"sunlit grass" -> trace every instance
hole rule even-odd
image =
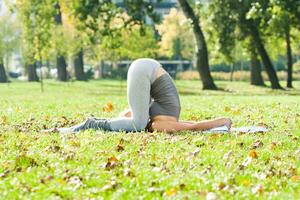
[[[181,118],[185,120],[199,120],[223,116],[232,117],[235,126],[264,124],[271,130],[264,134],[223,134],[219,135],[185,132],[175,134],[157,133],[111,133],[88,131],[74,135],[44,134],[40,130],[56,126],[67,126],[80,122],[90,115],[109,118],[115,116],[127,106],[126,97],[126,82],[105,80],[85,83],[73,82],[64,84],[46,80],[45,92],[41,93],[39,83],[15,83],[0,85],[0,198],[11,199],[32,198],[36,199],[55,198],[83,199],[96,197],[129,199],[144,198],[183,198],[204,199],[209,196],[224,199],[250,199],[265,198],[286,199],[300,199],[300,89],[286,91],[273,91],[269,88],[253,87],[244,82],[216,82],[225,91],[201,91],[200,81],[176,81],[182,106]],[[115,108],[109,114],[101,109],[110,100]],[[296,82],[295,87],[300,88],[300,82]],[[255,151],[257,158],[252,154],[251,149]]]

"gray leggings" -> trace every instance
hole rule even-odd
[[[98,130],[99,129],[110,131],[125,131],[129,132],[134,131],[141,131],[145,129],[148,123],[149,119],[149,110],[151,99],[150,91],[151,89],[151,84],[155,81],[156,77],[156,73],[157,69],[161,66],[158,62],[152,59],[143,58],[136,60],[130,65],[127,76],[127,96],[130,109],[132,113],[132,118],[122,117],[111,119],[104,119],[90,118],[82,123],[69,128],[60,128],[59,131],[61,133],[75,133],[81,131],[81,130],[92,129]]]
[[[153,59],[144,58],[136,60],[130,65],[127,76],[127,94],[128,102],[130,109],[132,113],[132,118],[121,117],[112,119],[109,121],[110,127],[112,131],[139,131],[144,130],[149,120],[149,106],[151,98],[150,95],[151,84],[155,81],[156,77],[156,70],[161,66],[160,63]]]

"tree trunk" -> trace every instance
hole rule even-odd
[[[83,51],[82,49],[75,55],[74,60],[74,64],[75,74],[76,80],[82,81],[86,81],[87,80],[86,76],[84,72],[84,64],[83,55]]]
[[[256,51],[255,47],[252,47],[250,51],[251,55],[251,69],[250,73],[251,85],[264,86],[265,86],[263,78],[261,74],[261,64],[259,59],[258,58],[257,49]]]
[[[196,40],[196,63],[198,71],[200,75],[203,86],[203,89],[207,89],[216,90],[217,88],[214,82],[210,72],[209,65],[208,56],[208,52],[206,42],[199,22],[199,18],[196,15],[191,7],[187,1],[188,0],[178,0],[179,3],[187,19],[188,19],[192,22],[193,30],[194,35]]]
[[[38,82],[39,80],[38,76],[37,75],[36,69],[37,67],[36,63],[32,64],[28,64],[27,66],[28,74],[28,81],[31,82]]]
[[[6,73],[4,66],[4,65],[1,61],[3,60],[0,60],[0,83],[4,83],[8,82],[7,76]]]
[[[293,77],[292,79],[293,68],[292,70],[293,64],[292,51],[290,37],[290,29],[288,28],[287,27],[285,35],[286,37],[286,46],[287,62],[287,86],[288,88],[292,88],[293,86],[292,87],[292,83]]]
[[[57,70],[57,79],[60,81],[67,81],[68,79],[68,77],[66,67],[67,67],[65,59],[63,56],[59,56],[56,58]]]
[[[253,38],[254,44],[259,53],[264,65],[266,71],[270,81],[272,89],[283,89],[280,84],[275,70],[267,52],[265,49],[258,30],[254,25],[251,25],[250,29],[252,38]]]
[[[67,67],[65,59],[63,55],[57,55],[56,61],[57,67],[57,77],[59,81],[67,81],[68,79],[68,77],[66,67]],[[60,7],[59,3],[56,3],[55,6],[54,6],[57,11],[57,14],[55,16],[55,23],[58,25],[62,25],[62,20]]]

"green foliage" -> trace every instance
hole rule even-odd
[[[10,56],[13,51],[17,51],[18,50],[19,40],[20,30],[18,25],[15,20],[12,19],[10,15],[5,14],[1,16],[0,17],[0,63],[2,63],[5,56]]]
[[[235,126],[258,124],[267,126],[270,131],[264,134],[212,134],[194,133],[186,131],[175,134],[168,134],[160,132],[148,133],[110,133],[99,131],[87,131],[74,135],[65,135],[42,133],[41,130],[45,128],[68,126],[80,122],[90,115],[109,118],[115,116],[127,106],[125,82],[105,80],[101,81],[92,81],[88,84],[76,82],[67,85],[49,81],[45,92],[41,95],[37,84],[12,83],[9,87],[0,84],[0,166],[0,192],[3,199],[120,199],[130,199],[134,198],[157,199],[173,198],[178,199],[204,199],[211,196],[227,199],[300,199],[299,191],[300,155],[299,143],[300,135],[299,90],[281,91],[272,91],[268,88],[253,87],[243,82],[216,82],[221,86],[231,91],[201,91],[201,86],[198,81],[175,81],[181,96],[182,108],[181,119],[186,120],[201,120],[221,116],[232,117]],[[108,113],[101,109],[110,100],[115,110]],[[295,87],[300,88],[299,82],[295,82]]]
[[[26,63],[32,63],[36,61],[48,58],[51,47],[51,31],[53,27],[54,16],[55,16],[54,0],[44,0],[46,1],[34,0],[30,1],[24,0],[15,0],[15,7],[17,11],[18,16],[22,26],[22,53]]]
[[[193,33],[190,24],[182,12],[177,10],[176,8],[171,9],[169,14],[165,16],[161,24],[157,25],[156,28],[160,35],[161,39],[159,43],[160,48],[159,50],[160,56],[166,57],[174,59],[188,59],[192,60],[194,56],[195,41]]]
[[[295,71],[300,72],[300,60],[296,62],[293,66]]]

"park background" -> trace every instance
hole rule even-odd
[[[197,1],[177,0],[154,1],[138,0],[115,1],[105,0],[0,0],[0,195],[0,199],[91,199],[95,198],[114,199],[163,199],[168,198],[185,199],[300,199],[300,178],[300,89],[300,1],[296,0],[201,0]],[[149,57],[159,60],[174,79],[181,101],[181,119],[197,121],[223,116],[232,118],[234,126],[260,125],[269,129],[268,133],[244,134],[239,133],[225,134],[208,134],[186,131],[174,134],[160,132],[148,133],[109,133],[101,131],[87,131],[74,135],[60,135],[56,133],[41,133],[44,129],[70,126],[83,121],[90,116],[109,118],[116,116],[127,107],[126,90],[126,74],[131,61],[141,57]]]

